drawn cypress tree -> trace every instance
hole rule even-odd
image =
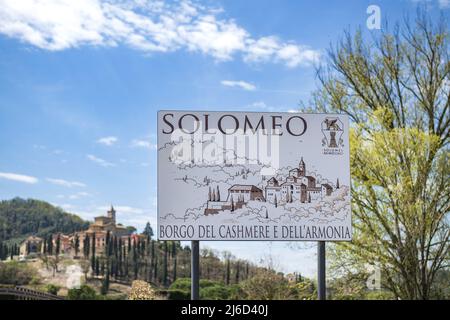
[[[220,201],[220,192],[218,184],[217,186],[217,196],[216,194],[217,200],[215,201]]]
[[[336,188],[339,189],[340,188],[339,179],[337,178],[336,184]]]
[[[212,200],[212,196],[211,187],[209,187],[208,197],[208,201],[211,201]]]
[[[274,201],[274,205],[276,209],[278,205],[278,203],[277,196],[275,194]]]
[[[265,218],[268,219],[269,218],[268,213],[267,207],[266,209]]]
[[[235,209],[233,197],[231,197],[231,212],[234,212]]]
[[[312,195],[308,194],[308,203],[311,203],[311,196]]]

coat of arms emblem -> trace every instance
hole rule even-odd
[[[342,121],[338,118],[327,117],[322,123],[321,128],[324,137],[322,140],[322,146],[329,148],[338,148],[343,146],[343,141],[342,137],[343,131],[343,125]]]

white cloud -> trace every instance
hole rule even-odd
[[[74,194],[68,196],[69,199],[74,200],[79,199],[84,197],[88,197],[93,196],[89,193],[85,192],[78,192]]]
[[[224,80],[220,82],[222,85],[232,87],[239,87],[243,89],[248,91],[252,91],[256,89],[256,87],[255,85],[248,82],[242,81],[238,81]]]
[[[131,147],[141,148],[145,148],[155,150],[157,149],[157,145],[150,142],[150,141],[138,139],[134,139],[131,143]]]
[[[172,2],[154,1],[137,1],[125,0],[121,1],[107,0],[0,0],[0,33],[46,50],[61,50],[79,47],[84,45],[114,47],[122,44],[147,53],[158,52],[171,52],[182,50],[204,54],[221,61],[233,59],[237,55],[241,55],[246,62],[269,62],[282,63],[289,67],[311,64],[319,58],[319,52],[292,41],[283,41],[272,35],[255,39],[251,34],[232,19],[221,17],[223,10],[202,5],[186,0]]]
[[[294,42],[286,43],[281,41],[278,37],[271,36],[269,37],[263,37],[257,40],[251,39],[248,40],[248,48],[244,56],[244,61],[256,63],[267,62],[271,61],[284,63],[287,66],[292,68],[301,65],[309,65],[318,62],[320,58],[320,51],[314,50],[307,46],[295,44]]]
[[[104,167],[112,167],[116,165],[114,164],[109,162],[103,159],[90,154],[89,154],[85,156],[90,160]]]
[[[72,187],[84,187],[87,186],[83,183],[75,181],[68,181],[63,179],[47,178],[46,180],[51,183],[53,184],[71,188]]]
[[[36,177],[20,174],[12,173],[0,172],[0,179],[4,179],[13,181],[25,183],[30,184],[34,184],[38,182],[38,180]]]
[[[96,142],[100,144],[106,145],[107,146],[111,146],[117,142],[118,140],[118,138],[114,136],[106,136],[108,137],[103,137],[98,139]]]

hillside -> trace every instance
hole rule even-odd
[[[57,232],[70,233],[79,230],[87,229],[89,223],[83,220],[79,217],[73,214],[68,213],[46,202],[38,200],[30,199],[15,198],[13,199],[0,201],[0,241],[13,240],[20,240],[31,234],[41,236],[46,236]]]

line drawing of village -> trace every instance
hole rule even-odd
[[[271,176],[261,175],[261,171],[266,166],[258,162],[254,164],[232,164],[232,160],[237,157],[233,150],[224,150],[226,156],[223,164],[203,163],[192,162],[177,164],[173,162],[173,154],[172,149],[178,144],[173,141],[164,145],[158,149],[159,155],[171,169],[163,171],[167,173],[164,177],[165,182],[170,179],[175,184],[178,195],[190,194],[182,203],[174,196],[171,207],[177,209],[170,211],[162,210],[159,214],[160,221],[169,224],[209,223],[214,224],[298,224],[347,225],[351,223],[350,204],[350,187],[341,183],[338,178],[334,181],[330,181],[319,172],[308,167],[308,162],[301,154],[296,161],[292,161],[292,165],[280,168]],[[195,141],[203,145],[209,141]]]

